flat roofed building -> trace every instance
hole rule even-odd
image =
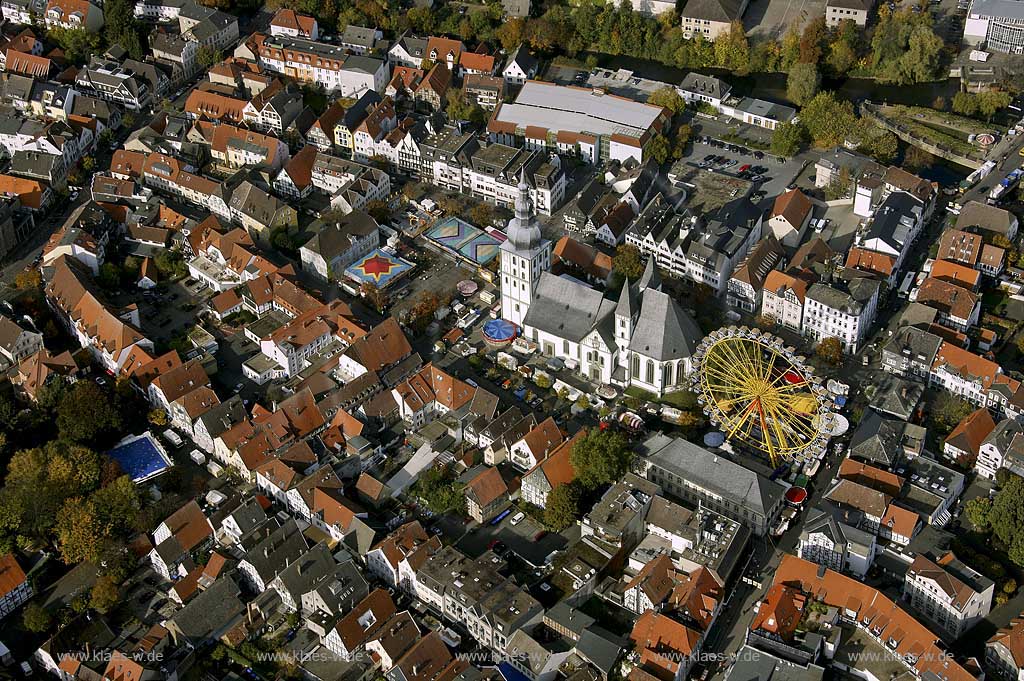
[[[1012,54],[1024,54],[1024,4],[1018,0],[973,0],[964,24],[964,42],[971,45],[985,44],[987,50]]]
[[[488,125],[488,133],[499,141],[512,144],[524,141],[527,147],[557,147],[559,151],[576,154],[592,163],[633,158],[643,162],[643,151],[648,142],[667,125],[670,115],[666,109],[594,90],[537,81],[527,81],[513,103],[500,103]]]

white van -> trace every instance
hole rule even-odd
[[[172,429],[168,429],[163,432],[163,437],[175,447],[180,447],[184,441]]]

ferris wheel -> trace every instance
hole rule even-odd
[[[834,415],[828,391],[792,347],[786,347],[780,338],[755,328],[733,326],[720,329],[704,338],[694,356],[693,387],[706,416],[721,429],[727,440],[766,454],[774,467],[785,461],[808,459],[824,451],[833,428]]]

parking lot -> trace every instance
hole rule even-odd
[[[548,533],[542,526],[529,516],[524,516],[522,520],[513,525],[511,520],[517,516],[517,511],[513,508],[511,513],[496,525],[471,523],[468,527],[466,534],[457,542],[457,547],[469,556],[476,557],[490,548],[501,554],[509,553],[519,556],[535,570],[543,567],[547,558],[553,552],[563,550],[569,543],[569,538],[559,533]],[[565,532],[578,532],[580,528],[576,527]]]
[[[782,193],[793,183],[805,165],[800,158],[782,159],[769,153],[726,142],[710,136],[703,136],[695,139],[689,155],[681,162],[691,167],[700,168],[726,176],[747,181],[751,184],[751,199],[756,203],[767,197],[769,200]]]
[[[387,291],[392,306],[392,313],[398,316],[404,311],[410,310],[425,293],[434,293],[443,299],[456,293],[456,284],[465,279],[474,279],[475,272],[466,265],[443,253],[425,247],[426,240],[420,236],[417,240],[417,246],[423,247],[416,256],[417,268],[403,280],[397,283]]]
[[[210,291],[194,280],[186,279],[169,283],[162,293],[154,290],[144,292],[139,306],[142,330],[151,338],[158,341],[167,342],[177,334],[192,327],[196,324],[198,312],[211,295]],[[125,295],[133,301],[139,300],[137,295],[133,293]]]

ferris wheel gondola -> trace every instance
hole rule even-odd
[[[721,328],[705,338],[694,354],[694,369],[691,384],[698,395],[698,401],[709,420],[721,429],[727,439],[765,453],[775,467],[784,461],[810,457],[827,445],[827,434],[831,431],[832,413],[827,390],[809,369],[804,358],[779,338],[758,328],[732,326]]]

